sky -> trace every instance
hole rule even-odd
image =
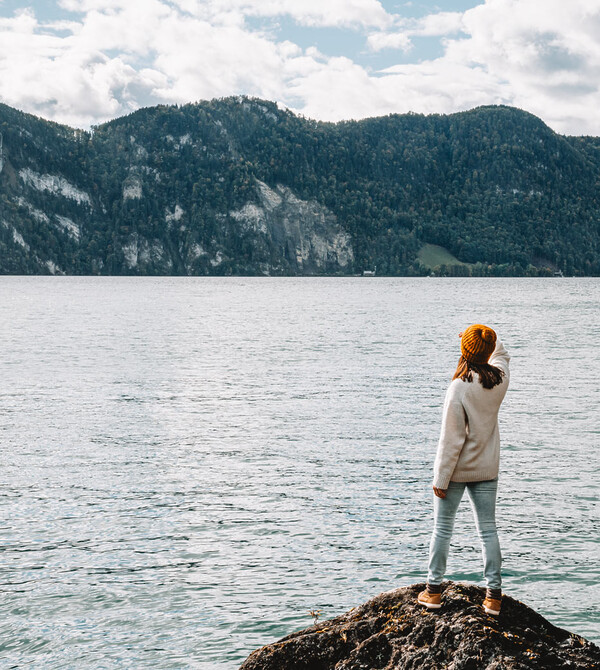
[[[600,0],[422,0],[21,0],[0,0],[0,101],[24,111],[84,129],[149,105],[183,103],[233,95],[245,95],[272,100],[309,118],[334,121],[397,113],[450,113],[488,104],[513,105],[537,115],[558,133],[600,135]]]

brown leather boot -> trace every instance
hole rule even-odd
[[[499,599],[488,597],[486,597],[483,602],[483,607],[486,613],[496,617],[500,614],[501,606],[501,598]]]
[[[437,593],[429,593],[427,589],[419,593],[417,600],[419,604],[423,605],[429,609],[437,609],[441,608],[441,594]]]

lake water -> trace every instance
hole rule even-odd
[[[313,623],[308,610],[319,608],[327,619],[383,591],[424,580],[432,514],[430,480],[444,394],[458,357],[458,332],[473,321],[495,326],[513,357],[511,386],[501,412],[502,455],[498,521],[504,556],[505,592],[537,609],[554,623],[599,642],[600,520],[598,516],[600,423],[600,279],[131,278],[0,277],[0,324],[2,343],[0,425],[2,460],[0,472],[0,659],[2,667],[71,668],[165,668],[234,669],[255,648]],[[447,577],[482,583],[480,550],[466,496],[460,510]]]

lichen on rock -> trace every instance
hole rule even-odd
[[[442,609],[429,611],[416,603],[416,595],[426,585],[418,584],[384,593],[342,615],[287,636],[252,653],[241,666],[240,670],[465,670],[547,670],[555,668],[591,670],[600,668],[600,648],[587,640],[554,626],[539,614],[521,602],[505,596],[500,617],[486,615],[481,606],[485,590],[476,586],[445,582],[442,599]]]

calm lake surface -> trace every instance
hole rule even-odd
[[[234,669],[253,649],[312,623],[309,610],[319,608],[328,619],[383,591],[424,580],[432,514],[430,482],[445,390],[458,359],[458,331],[476,321],[496,327],[512,357],[512,382],[501,413],[502,456],[499,501],[499,519],[506,592],[532,606],[556,624],[600,642],[600,517],[598,513],[600,425],[600,279],[136,278],[0,277],[1,380],[0,559],[0,663],[1,667]],[[481,583],[480,550],[466,496],[460,508],[447,577]]]

